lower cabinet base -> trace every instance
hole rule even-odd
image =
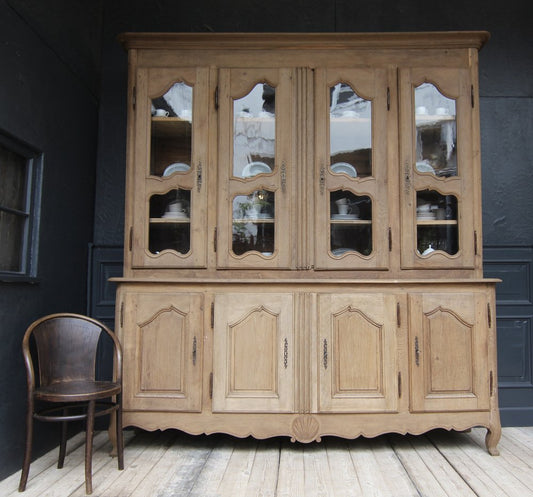
[[[489,412],[430,413],[356,414],[290,414],[206,413],[142,412],[132,412],[124,411],[123,416],[123,426],[133,426],[150,431],[170,429],[178,429],[193,435],[223,433],[242,438],[249,436],[259,439],[264,439],[276,436],[289,436],[292,442],[308,443],[321,441],[323,436],[335,436],[343,438],[352,439],[362,436],[370,438],[388,433],[411,434],[418,435],[437,428],[459,431],[464,431],[474,427],[487,427],[486,446],[490,455],[499,455],[497,445],[501,436],[501,425],[498,417]]]

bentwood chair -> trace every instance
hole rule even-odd
[[[57,422],[62,422],[58,467],[62,469],[66,453],[67,421],[86,420],[85,473],[86,494],[92,494],[92,448],[95,417],[110,414],[116,415],[116,436],[118,468],[123,470],[122,403],[122,353],[120,343],[112,331],[102,323],[94,319],[77,314],[61,313],[46,316],[32,323],[27,329],[23,339],[23,353],[27,374],[27,391],[28,407],[26,423],[26,446],[19,490],[25,491],[31,459],[34,420]],[[114,381],[101,381],[96,379],[96,362],[97,350],[101,335],[110,337],[113,344],[114,362]]]

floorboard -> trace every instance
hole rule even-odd
[[[118,472],[116,459],[109,456],[111,447],[105,431],[95,435],[93,463],[93,495],[99,497],[434,497],[533,497],[533,427],[504,429],[499,447],[501,456],[493,457],[488,454],[484,446],[485,429],[474,429],[466,434],[437,430],[421,436],[386,435],[371,439],[346,440],[333,437],[324,437],[321,443],[304,444],[292,443],[287,438],[275,438],[267,440],[239,439],[225,435],[193,436],[174,430],[147,432],[139,430],[125,430],[125,469]],[[20,471],[0,482],[0,497],[81,497],[85,495],[84,472],[84,435],[80,434],[69,440],[64,469],[56,469],[58,450],[54,449],[32,463],[26,493],[17,492]]]

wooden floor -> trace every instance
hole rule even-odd
[[[524,497],[533,495],[533,427],[525,428],[505,428],[499,447],[501,456],[489,456],[484,447],[485,429],[475,429],[468,433],[436,431],[420,436],[387,435],[372,439],[346,440],[326,437],[321,443],[295,444],[281,438],[259,441],[252,439],[238,439],[223,435],[201,436],[196,437],[172,430],[161,432],[126,432],[125,470],[117,471],[116,459],[109,457],[110,446],[105,432],[98,433],[95,439],[93,475],[94,496],[127,497],[205,497],[274,496],[278,497],[419,496],[435,497],[502,496]],[[55,468],[57,452],[52,451],[31,464],[26,497],[69,497],[84,496],[83,433],[71,439],[64,469]],[[17,495],[19,472],[0,482],[0,496],[5,497]]]

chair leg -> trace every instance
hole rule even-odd
[[[85,464],[85,471],[86,491],[87,495],[92,493],[92,457],[93,435],[94,428],[95,410],[95,400],[88,402],[86,430]]]
[[[118,394],[116,398],[118,405],[116,412],[116,431],[117,447],[118,469],[123,471],[124,467],[124,454],[123,456],[124,448],[123,438],[122,415],[122,394]]]
[[[19,492],[23,492],[25,490],[29,474],[31,459],[33,436],[33,404],[30,400],[26,420],[26,442],[25,451],[22,470],[21,477],[19,485]]]
[[[58,469],[63,469],[66,452],[67,430],[67,422],[63,421],[61,424],[61,432],[60,447],[58,463]],[[64,408],[63,413],[64,417],[68,414],[68,410]]]

